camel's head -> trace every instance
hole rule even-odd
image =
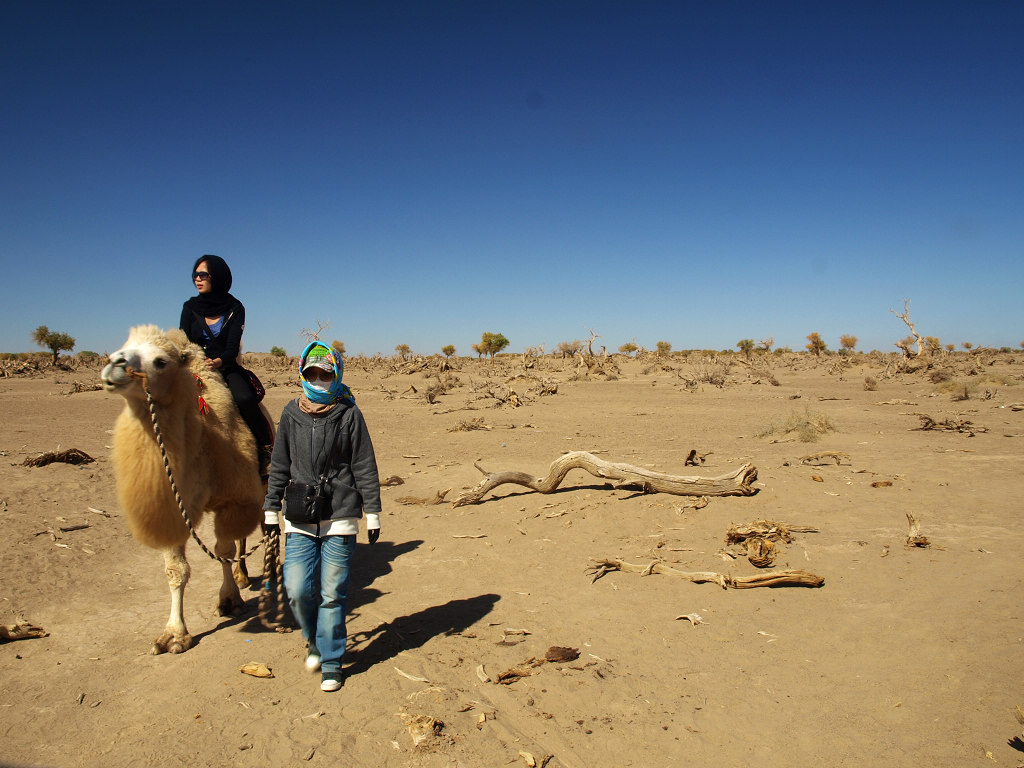
[[[182,331],[175,329],[166,333],[153,325],[133,327],[125,346],[109,356],[109,361],[103,370],[101,376],[104,388],[107,392],[117,392],[129,399],[141,399],[145,396],[142,386],[143,376],[153,398],[158,401],[171,395],[184,373],[191,377],[188,368],[196,349],[190,344]]]

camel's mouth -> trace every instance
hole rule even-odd
[[[122,362],[118,363],[112,362],[103,368],[101,375],[101,379],[104,390],[109,392],[124,388],[132,383],[133,377],[128,373],[126,365]]]

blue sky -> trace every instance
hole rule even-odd
[[[233,267],[233,293],[247,305],[246,350],[302,349],[301,329],[330,322],[324,338],[344,340],[349,353],[391,353],[398,343],[428,355],[451,343],[467,355],[484,330],[504,333],[512,351],[600,334],[599,345],[672,343],[674,348],[732,348],[743,337],[802,348],[813,330],[835,349],[842,334],[857,335],[861,348],[891,351],[908,329],[891,313],[908,297],[918,330],[946,342],[1019,347],[1024,327],[1024,2],[531,2],[61,2],[13,0],[0,4],[0,253],[6,285],[0,307],[0,351],[31,351],[31,330],[42,324],[76,337],[76,351],[114,352],[137,323],[174,326],[191,289],[190,266],[202,253],[218,253]]]

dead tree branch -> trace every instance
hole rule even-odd
[[[453,503],[453,507],[477,503],[490,491],[501,485],[509,483],[520,485],[542,494],[549,494],[556,490],[571,469],[582,469],[599,478],[612,481],[614,487],[639,486],[646,492],[658,492],[687,496],[750,496],[758,491],[750,485],[757,479],[757,469],[751,464],[744,464],[732,472],[715,477],[669,475],[626,464],[607,462],[587,452],[577,451],[564,454],[552,463],[545,477],[535,478],[521,471],[508,471],[489,473],[477,464],[473,465],[486,476],[476,487],[463,492]]]
[[[307,342],[320,341],[320,335],[326,331],[329,328],[330,322],[324,322],[319,319],[316,320],[317,326],[316,330],[304,328],[300,330],[299,335],[307,340]]]
[[[715,583],[724,588],[733,588],[737,589],[763,587],[802,586],[821,587],[824,583],[824,578],[803,570],[790,570],[760,574],[744,577],[734,576],[712,572],[686,572],[678,570],[659,561],[655,561],[646,566],[626,562],[618,558],[589,558],[595,565],[588,568],[588,574],[593,576],[593,582],[610,571],[619,571],[639,573],[643,576],[657,573],[675,576],[696,583]]]
[[[914,325],[910,319],[910,299],[904,299],[904,312],[901,314],[890,308],[890,311],[905,323],[916,340],[917,348],[917,356],[921,357],[924,353],[925,345],[924,339],[917,333]],[[907,355],[910,351],[905,347],[897,344]]]
[[[39,456],[27,459],[23,462],[23,466],[34,467],[43,467],[55,462],[67,463],[74,465],[80,465],[93,462],[95,459],[79,449],[72,448],[63,451],[46,453]]]

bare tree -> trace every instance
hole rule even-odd
[[[923,356],[925,348],[925,342],[922,336],[918,334],[910,318],[910,299],[904,299],[904,312],[901,314],[890,308],[891,312],[904,321],[910,330],[912,335],[916,341],[917,349],[917,356]],[[909,345],[903,346],[902,343],[896,343],[896,346],[903,350],[905,355],[910,356]]]
[[[316,319],[317,329],[314,331],[310,329],[304,328],[297,334],[305,338],[307,342],[319,341],[322,333],[323,333],[328,329],[330,324],[329,321],[325,323],[319,319]]]
[[[573,357],[582,350],[583,342],[579,340],[574,340],[570,342],[568,341],[559,342],[557,346],[557,350],[561,355],[563,359],[567,357]]]

